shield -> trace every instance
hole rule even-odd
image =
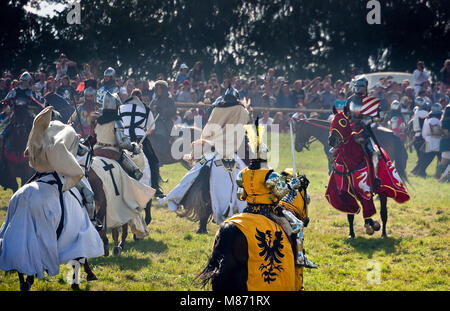
[[[68,103],[66,99],[65,99],[61,96],[55,93],[51,94],[49,94],[45,97],[46,105],[49,106],[53,106],[55,110],[59,112],[62,118],[61,122],[66,123],[69,119],[75,110],[73,106]]]

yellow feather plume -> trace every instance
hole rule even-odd
[[[244,129],[245,128],[247,132],[247,136],[249,141],[249,145],[252,151],[252,152],[256,153],[261,145],[263,141],[263,137],[264,135],[265,129],[263,125],[258,125],[259,139],[257,140],[256,126],[255,126],[251,124],[247,124],[249,125],[244,125]]]

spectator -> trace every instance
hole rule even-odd
[[[68,76],[66,75],[62,77],[61,78],[61,84],[62,85],[57,88],[56,93],[66,99],[68,102],[73,104],[77,102],[76,99],[76,92],[74,88],[70,85],[70,81]]]
[[[439,168],[437,174],[441,173],[440,180],[442,182],[446,182],[450,181],[449,176],[450,178],[450,105],[446,105],[441,120],[442,137],[441,137],[439,150],[441,153],[441,160]]]
[[[303,88],[303,81],[301,80],[296,80],[294,83],[294,90],[293,88],[292,93],[295,97],[297,105],[299,101],[300,98],[303,101],[305,97],[305,92]]]
[[[264,126],[266,130],[269,128],[268,126],[272,125],[274,120],[270,116],[270,112],[267,110],[266,109],[263,113],[263,115],[259,122],[260,124]]]
[[[188,80],[188,67],[184,62],[180,67],[176,79],[177,84],[182,84],[187,78]]]
[[[202,63],[199,61],[197,61],[194,65],[194,66],[189,72],[187,78],[191,79],[191,83],[193,84],[200,81],[202,82],[206,82],[206,81],[203,70]],[[177,78],[177,82],[180,83],[182,82],[178,82],[178,76]]]
[[[34,84],[35,90],[39,92],[41,94],[43,94],[45,86],[46,79],[46,75],[44,71],[40,71],[36,76],[36,83]]]
[[[1,78],[0,81],[0,100],[3,100],[6,96],[8,94],[9,90],[7,87],[6,83],[6,79],[5,78]]]
[[[344,92],[339,92],[337,96],[336,103],[335,101],[335,106],[338,112],[343,111],[344,108],[346,103],[346,98]]]
[[[429,79],[429,75],[424,69],[424,65],[423,61],[419,61],[417,64],[417,69],[413,72],[414,86],[414,91],[416,97],[422,88],[423,83]]]
[[[281,91],[277,97],[276,102],[276,106],[280,108],[294,108],[297,106],[297,102],[295,96],[290,92],[289,87],[287,83],[284,83],[281,88]]]
[[[265,78],[264,80],[267,81],[275,82],[276,81],[275,72],[274,68],[269,68],[268,73]]]
[[[276,99],[272,96],[270,94],[264,93],[262,96],[262,107],[267,107],[267,108],[271,107],[275,107],[276,103]]]
[[[438,104],[433,104],[430,112],[424,122],[422,130],[422,136],[425,141],[425,151],[421,168],[421,172],[425,175],[426,169],[436,156],[437,157],[440,162],[440,155],[439,151],[441,131],[440,123],[440,119],[442,115],[442,107]]]
[[[55,79],[57,81],[59,81],[63,76],[67,75],[67,71],[69,66],[76,66],[76,63],[72,61],[69,60],[63,52],[60,56],[56,65],[56,71],[57,73]]]
[[[91,71],[90,66],[89,64],[85,63],[83,64],[83,68],[80,72],[78,76],[81,81],[85,81],[90,79],[94,79],[94,76]]]
[[[181,102],[192,103],[194,102],[193,95],[193,91],[191,88],[191,84],[189,79],[183,81],[182,87],[180,91],[177,95],[176,97],[176,101]]]
[[[440,80],[442,87],[444,87],[446,89],[450,88],[450,59],[448,59],[444,62],[444,66],[440,71]]]
[[[333,106],[336,102],[336,94],[332,92],[331,84],[327,81],[324,85],[324,91],[320,94],[321,98],[322,105],[322,109],[331,110]],[[325,113],[321,113],[320,118],[323,119],[327,119],[330,114],[331,113],[327,112]]]

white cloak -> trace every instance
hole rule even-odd
[[[6,218],[0,230],[0,269],[5,271],[14,270],[27,275],[37,274],[37,278],[44,278],[44,270],[51,276],[59,274],[59,265],[79,257],[90,258],[98,257],[104,255],[103,243],[97,231],[90,221],[86,210],[80,203],[82,199],[80,194],[76,188],[72,188],[63,193],[64,207],[64,217],[63,228],[58,239],[56,232],[61,219],[61,207],[58,186],[40,182],[55,180],[54,175],[47,175],[20,188],[11,198]]]

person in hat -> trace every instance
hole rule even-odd
[[[21,290],[29,290],[34,280],[34,275],[43,279],[45,270],[50,277],[59,274],[59,266],[71,260],[79,267],[80,263],[85,265],[85,270],[88,274],[88,280],[96,279],[95,275],[90,270],[85,259],[98,257],[103,255],[103,244],[97,231],[91,221],[94,212],[93,195],[82,181],[84,172],[76,159],[79,148],[79,137],[73,128],[58,121],[52,121],[53,107],[49,106],[39,113],[34,120],[32,129],[29,136],[25,154],[29,159],[29,165],[36,170],[36,174],[14,194],[10,201],[5,221],[0,229],[0,269],[6,271],[16,270],[19,274],[20,286]],[[28,276],[25,282],[23,274]]]
[[[188,71],[189,67],[184,63],[180,66],[176,79],[176,82],[179,84],[183,83],[185,80],[189,78],[189,74]]]
[[[424,121],[422,129],[422,136],[425,142],[424,155],[422,164],[420,170],[421,173],[426,176],[426,170],[435,157],[438,157],[438,163],[441,159],[441,155],[439,151],[440,142],[441,138],[441,128],[440,119],[442,115],[442,108],[440,104],[436,103],[431,106],[431,110],[428,115]]]

